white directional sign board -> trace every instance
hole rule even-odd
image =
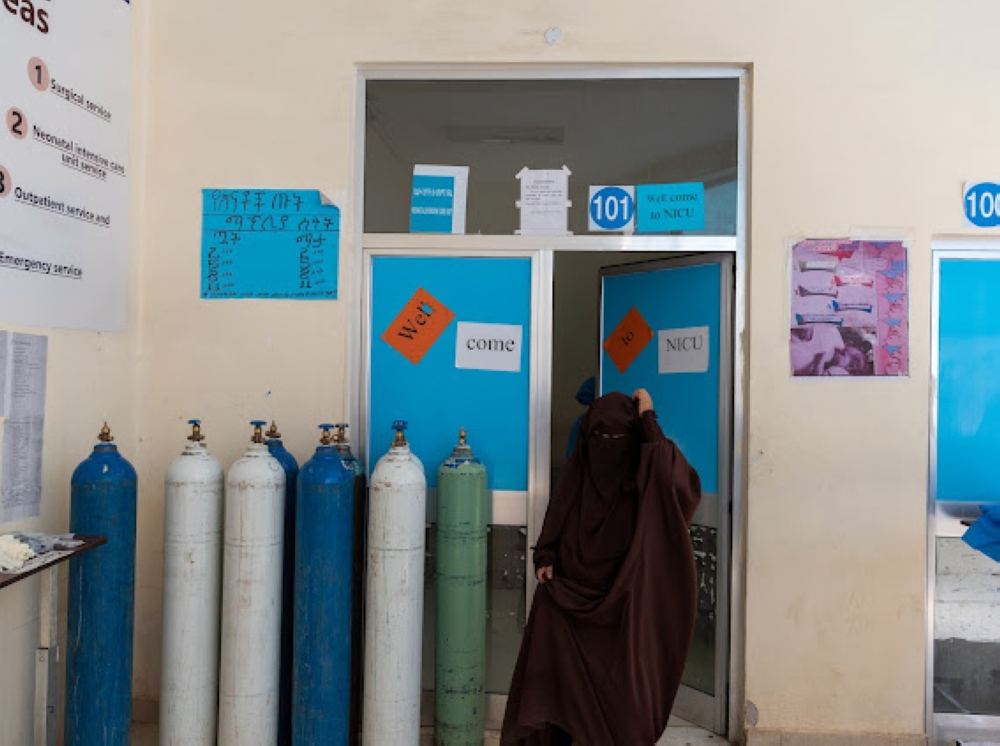
[[[127,303],[129,32],[130,14],[128,0],[0,0],[0,114],[4,124],[0,137],[0,320],[30,325],[118,331],[125,329]]]

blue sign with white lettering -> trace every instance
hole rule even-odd
[[[615,231],[622,230],[629,226],[633,219],[635,211],[635,202],[632,194],[624,188],[616,186],[605,186],[593,192],[589,205],[589,210],[591,222],[591,230],[606,231]]]
[[[410,233],[452,233],[455,195],[454,176],[414,175],[412,193],[410,225]]]
[[[636,210],[637,233],[656,233],[704,230],[705,224],[704,183],[676,183],[678,184],[637,185]]]
[[[1000,185],[988,181],[966,186],[963,203],[965,215],[968,221],[978,227],[995,227],[1000,226]]]

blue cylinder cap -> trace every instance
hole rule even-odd
[[[403,432],[408,428],[408,423],[405,421],[398,420],[393,423],[392,427],[396,432],[395,440],[392,444],[392,447],[400,447],[408,445]]]
[[[334,425],[328,424],[321,424],[317,427],[322,431],[322,435],[320,439],[320,444],[324,446],[331,446],[335,441],[335,437],[331,435],[331,431]]]
[[[250,442],[259,443],[263,443],[264,441],[262,430],[266,423],[266,421],[254,420],[249,423],[255,428]]]
[[[188,424],[192,426],[192,434],[187,439],[195,443],[199,443],[205,439],[201,432],[201,419],[192,419],[188,420]]]

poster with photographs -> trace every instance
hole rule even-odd
[[[791,252],[791,291],[790,359],[793,376],[908,376],[908,272],[906,248],[901,241],[876,241],[837,239],[810,239],[797,242]]]

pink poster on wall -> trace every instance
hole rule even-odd
[[[810,239],[797,242],[792,249],[790,355],[793,376],[908,376],[908,272],[906,248],[901,241],[877,241],[834,239]]]

